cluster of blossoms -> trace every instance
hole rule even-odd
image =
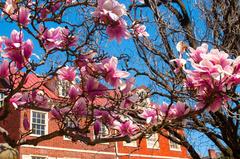
[[[32,41],[29,38],[27,41],[23,41],[23,33],[15,30],[13,30],[11,34],[11,38],[1,37],[2,40],[0,44],[0,50],[1,50],[6,53],[2,55],[2,57],[7,58],[13,61],[16,65],[18,69],[20,69],[24,67],[28,62],[31,55],[32,55],[33,47]],[[6,71],[0,76],[8,76],[9,71],[8,67],[10,66],[6,60],[1,66],[1,69]],[[3,50],[3,45],[5,45],[5,47]],[[13,66],[12,64],[11,66]]]
[[[6,0],[5,5],[3,11],[10,16],[13,20],[18,21],[21,25],[25,26],[30,23],[30,9],[26,7],[22,6],[18,7],[17,4],[17,0]],[[31,5],[31,2],[27,3],[30,5]]]
[[[21,93],[19,92],[15,94],[11,97],[9,101],[11,105],[13,105],[16,109],[21,108],[21,106],[29,105],[31,104],[37,107],[46,108],[48,108],[48,99],[44,94],[43,92],[36,90],[32,91],[26,92],[25,93]]]
[[[19,1],[17,0],[6,0],[3,11],[5,12],[2,14],[6,14],[10,16],[13,20],[18,21],[18,23],[24,26],[28,25],[30,23],[31,19],[30,20],[31,13],[31,9],[36,10],[40,13],[40,18],[44,19],[45,18],[50,14],[55,14],[56,11],[62,6],[71,4],[75,2],[75,0],[66,0],[65,2],[63,1],[56,1],[56,2],[51,0],[47,5],[44,4],[38,8],[33,8],[35,3],[35,1],[29,0],[27,0],[27,5],[25,6],[17,6],[19,5]]]
[[[160,105],[156,104],[151,104],[150,106],[152,107],[149,107],[143,110],[143,113],[139,116],[145,119],[147,124],[155,124],[160,123],[163,119],[167,119],[170,120],[175,119],[182,116],[183,115],[187,114],[190,110],[185,104],[186,103],[178,102],[176,104],[168,105],[168,104],[164,102],[164,103]]]
[[[128,39],[130,37],[130,33],[128,30],[127,24],[123,17],[127,15],[127,11],[125,5],[120,3],[116,0],[98,0],[97,4],[98,4],[94,12],[92,13],[97,22],[107,26],[106,31],[109,36],[110,40],[116,39],[120,43],[122,38]],[[65,2],[59,1],[53,2],[55,1],[50,1],[50,3],[43,4],[36,8],[34,1],[28,0],[26,6],[19,6],[18,0],[7,0],[4,5],[3,14],[7,14],[11,19],[16,21],[23,26],[27,26],[31,21],[30,17],[31,15],[31,10],[37,10],[39,14],[38,16],[38,20],[40,19],[44,21],[49,15],[55,14],[62,7],[76,2],[72,0],[66,0]],[[68,29],[59,27],[54,29],[49,30],[40,26],[40,31],[42,38],[46,42],[45,45],[47,45],[47,49],[54,47],[60,48],[68,46],[72,46],[76,40],[74,36],[69,37],[70,35]],[[139,37],[144,36],[146,37],[150,35],[146,31],[146,27],[135,22],[134,21],[131,27],[133,31],[133,35]],[[69,44],[65,42],[63,47],[60,39],[65,38],[68,37]],[[143,3],[143,0],[138,2]],[[63,36],[65,37],[60,37]]]
[[[125,20],[122,17],[127,14],[126,8],[124,4],[120,4],[118,1],[114,0],[98,0],[98,4],[96,9],[93,13],[93,15],[96,19],[96,21],[101,23],[102,24],[107,26],[106,31],[106,32],[108,35],[110,40],[113,40],[115,37],[118,42],[121,42],[122,37],[123,38],[128,39],[130,36],[130,34],[127,28],[127,24]],[[136,24],[137,25],[133,25],[134,34],[138,35],[139,36],[149,36],[149,35],[146,31],[145,32],[146,28],[144,25]]]
[[[208,51],[208,44],[203,44],[196,49],[190,48],[188,50],[188,59],[186,60],[181,57],[178,59],[173,60],[178,64],[177,72],[181,69],[187,74],[186,78],[185,85],[187,89],[191,91],[195,91],[197,96],[197,100],[196,109],[208,108],[207,109],[212,112],[215,112],[220,109],[222,105],[226,105],[226,104],[231,97],[227,96],[229,90],[230,91],[237,86],[240,82],[240,57],[238,57],[234,60],[230,58],[228,54],[223,51],[219,51],[218,49],[212,49]],[[178,51],[183,51],[187,48],[183,45],[178,45],[181,46]],[[186,66],[189,62],[191,67],[187,70]]]
[[[69,30],[70,29],[60,27],[48,29],[49,28],[44,28],[41,24],[39,30],[40,34],[39,37],[42,41],[45,48],[49,50],[51,49],[58,48],[60,49],[65,48],[71,47],[76,45],[77,40],[76,36],[72,35]]]
[[[102,125],[104,125],[110,128],[117,129],[121,135],[128,133],[130,136],[134,133],[133,129],[138,129],[137,125],[133,124],[134,123],[128,121],[130,118],[124,118],[116,112],[122,109],[121,108],[125,108],[130,105],[135,103],[139,100],[133,92],[132,94],[132,89],[135,80],[132,77],[125,81],[121,80],[129,76],[129,72],[118,70],[117,67],[118,61],[116,57],[107,58],[97,62],[95,58],[96,54],[95,52],[88,52],[90,53],[80,55],[76,62],[77,67],[64,67],[58,71],[58,78],[69,82],[72,84],[67,92],[68,92],[67,102],[74,103],[73,107],[68,107],[60,108],[54,107],[51,111],[53,115],[56,119],[61,120],[66,114],[72,116],[76,119],[88,118],[88,116],[91,116],[90,110],[93,109],[92,115],[94,118],[94,132],[96,136],[99,132]],[[124,100],[120,100],[121,104],[118,108],[115,104],[114,101],[117,96],[120,97],[121,95]],[[76,78],[81,79],[82,84],[76,84]],[[94,108],[90,105],[107,105],[103,106]],[[108,98],[111,96],[114,99],[111,103]],[[126,129],[126,124],[131,125],[127,131]],[[107,83],[103,84],[102,80],[103,80]]]
[[[37,8],[38,11],[39,9],[40,17],[40,18],[44,19],[48,17],[48,15],[52,14],[56,14],[56,11],[60,10],[58,9],[65,5],[69,5],[76,2],[76,0],[71,0],[59,1],[55,1],[51,0],[49,4],[48,2],[46,5],[46,3],[41,6],[42,7]]]
[[[133,90],[133,86],[135,82],[135,78],[130,78],[123,82],[123,79],[129,76],[129,72],[122,71],[117,69],[117,65],[118,61],[117,58],[113,57],[101,60],[100,62],[96,62],[94,58],[96,55],[95,51],[89,53],[80,55],[76,61],[77,67],[65,67],[58,71],[58,79],[70,81],[72,84],[68,91],[68,98],[70,101],[75,103],[73,107],[68,107],[60,108],[54,107],[51,112],[57,120],[61,120],[65,116],[73,116],[78,119],[81,117],[93,116],[94,122],[93,126],[95,135],[99,133],[101,126],[105,125],[109,128],[118,130],[119,134],[124,135],[133,135],[140,131],[141,128],[134,121],[132,117],[125,113],[122,114],[121,110],[131,110],[132,108],[143,113],[138,114],[140,118],[145,119],[147,124],[156,124],[161,122],[165,118],[169,120],[177,118],[189,112],[189,108],[182,102],[177,102],[176,104],[168,105],[164,102],[162,105],[152,104],[149,102],[144,106],[140,106],[143,98],[139,94],[138,90]],[[106,84],[104,85],[99,78],[94,78],[100,76],[112,87],[117,91],[113,93]],[[106,106],[95,107],[92,116],[89,110],[94,109],[89,105],[100,103]],[[77,77],[81,79],[84,86],[78,85],[74,82]],[[116,105],[114,101],[120,99],[120,104]],[[109,102],[109,97],[113,98],[112,102]],[[117,93],[117,99],[115,97]]]
[[[121,17],[125,15],[126,15],[126,9],[125,5],[121,4],[115,0],[98,0],[98,5],[96,9],[93,13],[93,16],[97,18],[97,21],[99,21],[103,24],[107,26],[107,27],[106,31],[110,38],[110,40],[116,38],[118,42],[120,42],[122,37],[126,39],[129,38],[130,34],[127,29],[127,24],[123,18]]]
[[[64,67],[56,72],[59,79],[70,84],[65,97],[60,97],[58,105],[50,108],[48,99],[43,92],[32,87],[33,90],[21,90],[13,95],[9,100],[9,104],[18,109],[33,105],[45,109],[51,109],[51,112],[55,119],[63,123],[66,118],[74,119],[75,125],[81,127],[82,120],[91,120],[95,135],[98,135],[103,125],[109,128],[118,130],[119,134],[123,136],[128,135],[133,135],[140,131],[142,125],[135,122],[134,117],[145,120],[147,124],[156,124],[161,123],[164,119],[173,120],[186,114],[191,110],[182,102],[178,102],[171,104],[164,103],[160,105],[147,102],[145,106],[141,106],[143,99],[133,88],[135,82],[135,78],[128,78],[129,73],[118,69],[118,59],[114,57],[99,60],[96,56],[96,52],[91,52],[84,54],[80,54],[75,61],[75,66],[71,67]],[[189,47],[188,58],[187,60],[181,56],[177,59],[171,60],[177,62],[178,68],[174,71],[177,73],[181,71],[186,73],[185,87],[189,90],[197,94],[197,101],[196,108],[201,109],[207,107],[209,111],[215,112],[230,99],[227,92],[230,91],[240,83],[240,78],[239,74],[240,66],[240,56],[235,60],[230,59],[225,52],[214,49],[208,51],[208,46],[205,44],[195,50]],[[126,39],[130,37],[130,33],[128,29],[132,30],[133,37],[145,37],[149,36],[145,26],[136,21],[128,28],[127,24],[123,17],[127,15],[126,7],[115,0],[98,0],[96,9],[92,14],[98,24],[106,26],[106,32],[109,36],[110,40],[115,39],[119,42],[124,38]],[[24,70],[23,68],[29,66],[29,62],[33,51],[33,42],[29,39],[24,42],[23,33],[13,30],[10,38],[0,37],[0,51],[3,52],[3,61],[0,65],[0,78],[8,80],[14,73],[22,75],[19,70]],[[39,22],[39,29],[36,36],[43,46],[47,51],[55,49],[64,50],[77,45],[77,39],[69,29],[62,27],[48,29]],[[9,15],[11,19],[16,21],[22,26],[26,27],[31,21],[31,9],[33,2],[28,0],[28,4],[24,7],[14,0],[7,0],[4,7],[4,13]],[[68,5],[76,2],[71,0],[51,2],[44,7],[37,8],[38,14],[43,20],[53,14],[64,5]],[[26,130],[29,130],[28,116],[24,115],[23,125]],[[184,52],[187,48],[183,43],[179,43],[180,53]],[[186,68],[188,63],[191,65],[189,69]],[[143,0],[139,0],[140,4],[145,2]],[[137,113],[137,115],[131,115],[132,112]]]

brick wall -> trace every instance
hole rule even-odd
[[[37,147],[31,146],[21,146],[19,149],[20,156],[25,155],[25,158],[20,157],[20,159],[31,159],[30,156],[37,155],[51,157],[55,159],[60,158],[60,159],[66,157],[70,158],[93,159],[111,159],[116,158],[121,159],[125,159],[129,158],[134,159],[144,159],[154,158],[160,158],[159,156],[174,158],[174,157],[183,158],[188,158],[186,149],[181,146],[181,151],[174,151],[170,150],[169,145],[169,140],[162,136],[159,136],[159,141],[160,149],[155,149],[147,148],[146,144],[146,139],[143,139],[140,144],[140,146],[138,142],[138,147],[123,146],[123,142],[104,144],[99,144],[95,146],[87,146],[84,144],[79,142],[73,143],[72,141],[61,136],[62,137],[57,137],[50,140],[41,142]],[[2,125],[6,127],[6,128],[14,137],[18,137],[20,133],[26,131],[23,129],[22,120],[25,112],[30,120],[30,110],[27,109],[21,112],[12,110],[12,112],[6,120],[1,122]],[[51,113],[48,113],[48,133],[52,132],[58,128],[56,121],[52,119]],[[118,152],[118,158],[116,155],[116,148]],[[27,138],[33,138],[31,135]]]
[[[9,133],[11,138],[14,139],[18,139],[21,132],[19,129],[21,123],[20,120],[20,112],[15,110],[11,105],[10,110],[10,112],[6,119],[5,119],[1,121],[0,122],[0,126],[7,130]],[[5,142],[0,134],[0,143],[4,143]],[[3,113],[3,111],[0,107],[0,113]]]

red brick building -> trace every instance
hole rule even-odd
[[[19,157],[21,159],[115,159],[125,159],[129,158],[134,159],[148,159],[152,158],[165,159],[181,159],[188,158],[187,152],[185,148],[172,142],[164,137],[157,134],[155,134],[148,138],[149,139],[144,139],[139,143],[135,141],[131,143],[120,142],[101,144],[94,146],[86,146],[85,144],[78,142],[74,143],[68,138],[64,136],[58,137],[52,138],[54,139],[44,141],[37,145],[38,146],[25,145],[18,147]],[[12,111],[8,117],[8,118],[0,122],[1,126],[7,130],[11,134],[13,138],[18,138],[19,136],[24,130],[22,123],[25,113],[28,117],[30,122],[30,127],[32,130],[32,134],[28,137],[31,138],[52,132],[58,128],[58,126],[55,120],[52,120],[52,116],[48,111],[28,109],[26,111],[25,109],[21,111]],[[29,78],[27,84],[35,83],[33,82],[39,79],[33,76]],[[43,89],[52,95],[55,95],[45,86]],[[0,104],[4,104],[2,101]],[[3,98],[3,95],[0,96]]]

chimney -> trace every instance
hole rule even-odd
[[[217,159],[218,158],[217,155],[216,151],[214,149],[210,149],[208,150],[209,158],[212,159]]]

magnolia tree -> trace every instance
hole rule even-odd
[[[5,95],[4,105],[1,110],[0,120],[5,120],[12,111],[19,111],[29,108],[49,110],[60,129],[45,135],[34,138],[27,137],[31,132],[27,115],[25,114],[23,121],[25,132],[16,140],[11,139],[9,133],[2,127],[0,132],[5,140],[10,146],[15,147],[26,144],[35,145],[42,141],[65,135],[70,136],[73,141],[80,141],[88,145],[93,145],[106,142],[125,141],[129,142],[157,132],[186,147],[193,158],[201,158],[188,139],[176,130],[184,128],[197,130],[207,135],[226,156],[238,158],[240,149],[238,112],[239,106],[237,87],[240,82],[240,59],[237,55],[240,46],[231,41],[229,33],[233,37],[240,36],[234,32],[239,31],[239,23],[237,29],[220,30],[221,18],[211,17],[216,13],[218,17],[234,16],[233,12],[227,14],[223,5],[212,0],[210,8],[205,2],[196,6],[196,16],[200,15],[203,10],[207,16],[203,17],[205,23],[194,23],[196,19],[191,20],[184,3],[179,0],[174,1],[138,0],[120,2],[116,0],[76,0],[26,1],[9,0],[0,2],[3,24],[14,23],[16,28],[7,36],[0,36],[1,61],[0,68],[0,77],[5,86],[1,90]],[[130,47],[134,47],[141,67],[136,67],[127,56],[114,57],[104,51],[104,45],[115,40],[119,43],[118,47],[124,47],[121,42],[126,40],[135,42]],[[57,102],[42,87],[56,78],[69,86],[67,90],[67,95],[63,97],[56,94]],[[132,77],[144,76],[151,80],[153,85],[143,91],[134,85],[136,80]],[[27,88],[26,82],[33,74],[40,80]],[[102,126],[108,127],[110,134],[102,139],[99,135]],[[208,36],[195,34],[194,29],[199,27],[206,31]],[[120,70],[117,63],[122,59],[126,65],[125,70]],[[236,13],[239,4],[234,2],[228,3]],[[159,100],[149,101],[150,96],[157,96]],[[226,27],[230,28],[233,24],[225,21]],[[69,127],[67,122],[71,121],[74,126]],[[221,31],[216,32],[215,26]],[[214,18],[219,22],[213,23]],[[228,39],[220,41],[223,37]],[[196,40],[200,37],[204,40]],[[211,11],[211,7],[216,9]],[[93,138],[91,134],[97,136]]]

